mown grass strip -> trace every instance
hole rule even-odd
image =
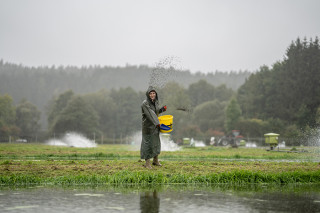
[[[279,184],[283,185],[287,184],[304,183],[320,183],[320,171],[306,171],[292,172],[270,173],[243,171],[237,171],[218,173],[214,173],[206,175],[174,174],[170,174],[147,172],[138,172],[123,171],[110,175],[75,175],[51,177],[40,177],[33,175],[14,175],[16,174],[1,176],[0,179],[0,185],[18,185],[41,184],[64,185],[75,185],[104,184],[138,184],[142,185],[147,184],[230,184],[234,185],[251,184]]]

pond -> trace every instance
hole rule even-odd
[[[264,185],[237,186],[221,185],[206,186],[202,185],[181,185],[143,186],[126,186],[70,186],[66,187],[56,186],[13,187],[0,187],[0,212],[44,212],[48,213],[53,212],[74,212],[78,213],[99,212],[162,212],[166,213],[171,212],[181,212],[185,213],[192,212],[271,212],[320,212],[320,185],[288,185],[284,186]]]

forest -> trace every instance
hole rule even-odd
[[[247,71],[219,72],[204,74],[199,72],[192,75],[189,71],[175,69],[175,64],[169,60],[164,59],[159,62],[153,67],[149,67],[144,65],[136,66],[127,65],[126,67],[106,67],[95,66],[81,67],[64,66],[54,67],[28,67],[10,63],[0,60],[0,95],[8,94],[12,97],[15,105],[25,99],[35,105],[41,112],[40,124],[43,129],[47,129],[47,115],[46,108],[50,99],[58,96],[68,90],[72,90],[75,94],[82,94],[93,93],[103,89],[108,90],[114,89],[117,90],[129,87],[135,90],[136,92],[145,91],[150,83],[153,83],[160,87],[170,79],[177,82],[182,86],[187,87],[191,84],[203,79],[215,86],[219,86],[223,84],[235,91],[243,84],[245,80],[251,73]],[[156,78],[162,77],[157,82]]]
[[[291,139],[297,144],[305,144],[305,138],[315,134],[320,122],[320,54],[319,41],[317,37],[313,39],[297,39],[288,46],[283,59],[276,62],[270,67],[262,65],[257,72],[251,73],[246,71],[232,72],[218,72],[206,74],[197,73],[193,74],[184,70],[177,70],[172,67],[151,67],[145,66],[105,67],[96,66],[84,67],[29,67],[0,61],[0,140],[5,140],[10,136],[17,138],[43,138],[63,134],[70,131],[80,132],[91,138],[94,134],[98,142],[109,143],[114,143],[141,130],[141,103],[146,97],[145,91],[150,83],[157,87],[160,99],[160,104],[169,106],[166,114],[174,115],[174,130],[171,135],[175,141],[185,137],[191,137],[207,141],[211,136],[220,137],[228,134],[235,129],[239,130],[244,137],[263,137],[263,133],[274,132],[278,133],[283,137]]]

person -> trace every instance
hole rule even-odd
[[[161,150],[161,146],[159,134],[160,132],[160,123],[158,117],[159,114],[165,111],[168,107],[164,106],[160,108],[159,105],[158,96],[156,91],[154,87],[150,86],[149,87],[146,93],[146,100],[143,101],[141,106],[142,112],[142,138],[141,147],[140,151],[141,159],[145,159],[145,167],[149,169],[152,168],[151,164],[150,159],[153,158],[153,165],[158,166],[162,166],[159,162],[158,156]]]
[[[140,207],[141,213],[158,213],[160,208],[160,199],[156,190],[152,191],[154,192],[147,191],[143,194],[142,192],[140,195]]]

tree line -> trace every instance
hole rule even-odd
[[[241,109],[242,119],[239,119],[237,126],[248,134],[257,135],[267,131],[275,131],[288,137],[295,138],[315,137],[318,133],[317,128],[320,123],[320,50],[318,36],[314,39],[298,39],[290,44],[286,51],[284,59],[277,62],[270,68],[262,66],[259,71],[251,75],[241,87],[237,90],[237,101]],[[256,128],[244,129],[245,127],[242,123],[245,119],[251,126]]]
[[[74,93],[79,94],[93,93],[102,89],[110,90],[130,87],[136,91],[144,91],[148,86],[151,76],[157,73],[166,73],[164,77],[172,79],[178,82],[185,87],[202,79],[206,79],[212,85],[217,86],[224,84],[229,88],[236,90],[243,84],[245,80],[251,73],[247,71],[239,71],[223,72],[217,71],[213,73],[204,74],[200,72],[193,74],[186,70],[179,70],[171,67],[169,62],[152,67],[144,65],[137,66],[127,65],[125,67],[95,66],[85,66],[81,67],[69,66],[53,66],[29,67],[18,64],[11,63],[0,60],[0,94],[8,94],[12,97],[15,104],[19,103],[21,100],[26,99],[35,105],[41,112],[41,124],[42,128],[47,128],[47,116],[45,112],[45,108],[49,100],[54,96],[56,96],[68,90],[72,90]]]
[[[108,90],[104,89],[97,92],[85,94],[77,94],[70,90],[64,92],[57,96],[54,96],[49,102],[46,109],[48,120],[48,128],[45,132],[48,136],[57,135],[61,135],[73,131],[82,133],[88,136],[95,134],[98,138],[107,142],[113,141],[130,135],[141,130],[141,103],[146,97],[146,92],[138,92],[130,87],[125,88],[115,89]],[[169,108],[166,114],[170,114],[174,116],[174,131],[172,136],[176,139],[191,136],[190,133],[195,133],[194,137],[197,137],[211,129],[216,131],[222,135],[224,119],[224,109],[228,100],[236,93],[231,89],[223,85],[215,87],[204,80],[200,81],[190,85],[187,89],[175,82],[169,82],[163,88],[159,88],[158,92],[161,102]],[[2,135],[15,135],[21,137],[25,137],[31,135],[39,134],[39,125],[40,111],[32,104],[24,100],[15,108],[11,97],[7,95],[3,95],[0,100],[2,108],[8,110],[1,110],[2,114],[0,116],[2,123],[0,130]]]
[[[213,136],[218,137],[229,134],[234,129],[240,130],[242,135],[246,137],[263,137],[264,133],[273,132],[278,133],[283,137],[299,139],[315,134],[315,130],[320,122],[320,64],[320,51],[318,38],[301,41],[299,38],[288,47],[284,59],[275,63],[272,67],[262,66],[258,72],[251,74],[236,91],[224,84],[215,86],[206,79],[201,79],[186,86],[180,81],[169,81],[158,88],[160,103],[167,105],[169,110],[165,113],[174,116],[174,130],[171,135],[175,141],[185,137],[204,138],[208,139]],[[73,89],[68,89],[51,97],[46,104],[46,114],[48,126],[45,132],[49,135],[56,134],[62,134],[68,131],[78,131],[88,135],[99,135],[100,140],[114,141],[141,130],[141,103],[146,96],[145,91],[150,81],[150,76],[143,85],[144,89],[138,90],[132,87],[106,88],[84,93]],[[21,101],[16,107],[13,103],[13,99],[8,95],[2,95],[0,99],[0,128],[1,134],[32,134],[39,129],[39,121],[40,113],[36,106],[25,100]],[[153,72],[166,72],[163,70],[154,70]],[[64,72],[60,78],[66,77]],[[132,77],[133,82],[137,77]],[[74,82],[75,86],[80,82]]]

